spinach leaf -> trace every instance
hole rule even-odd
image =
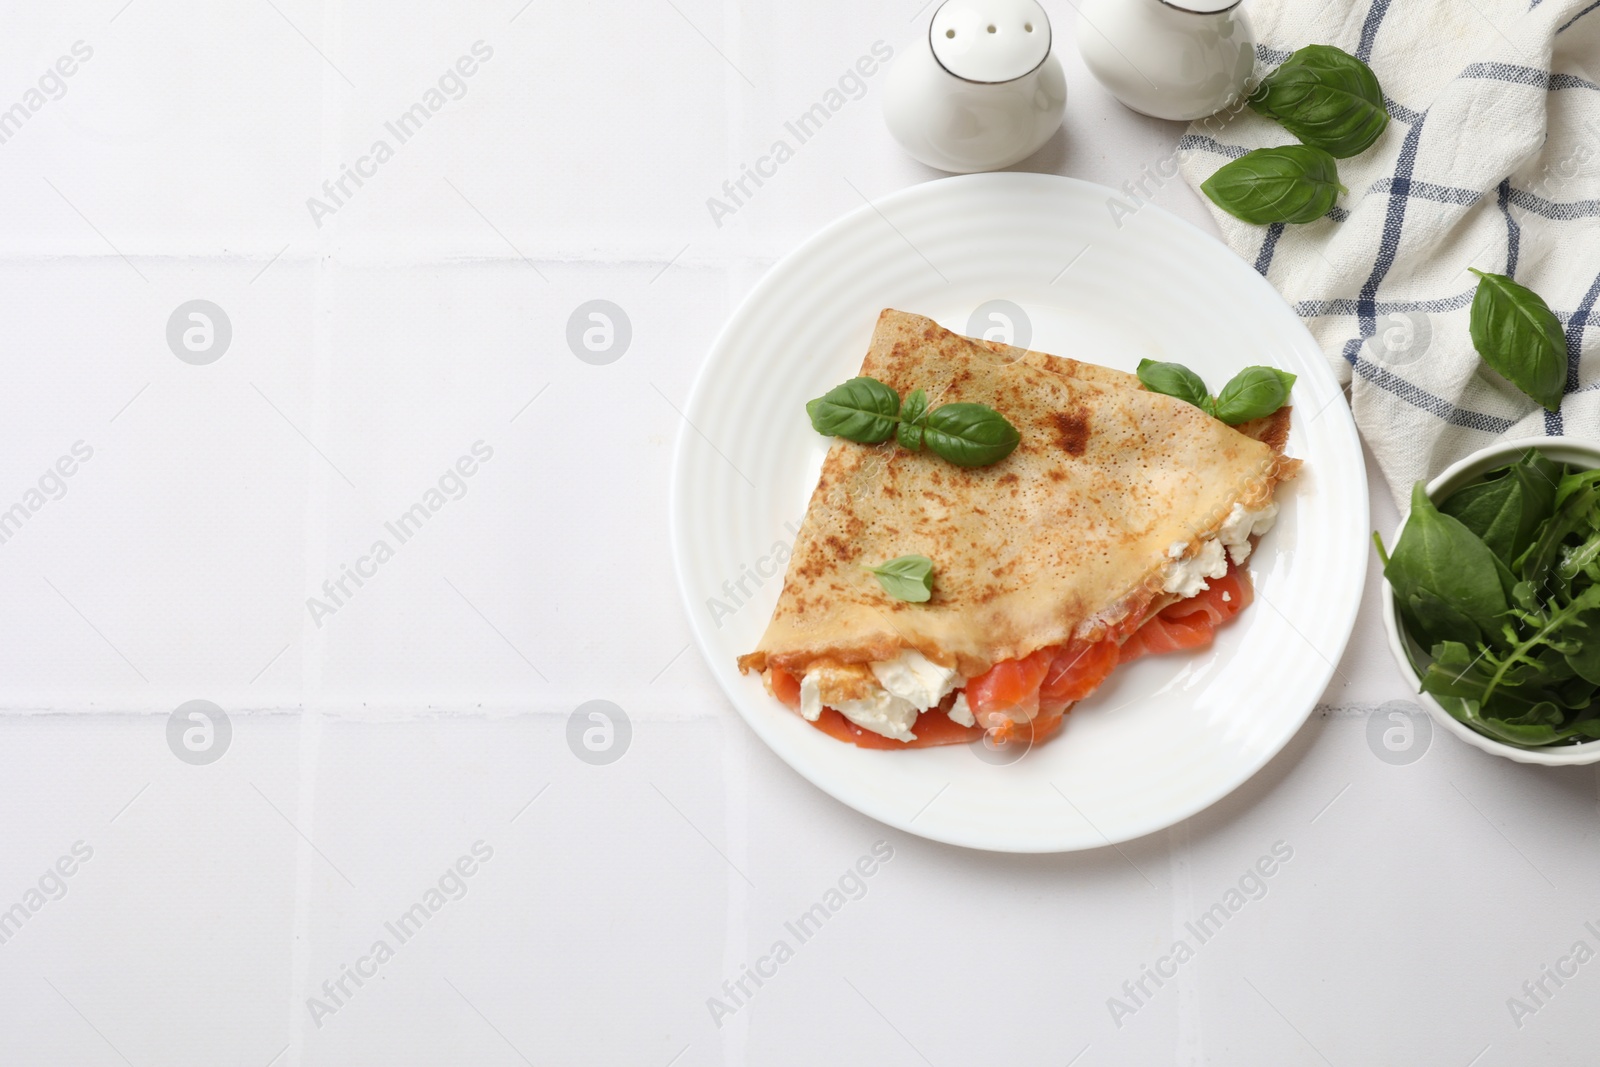
[[[1421,481],[1413,487],[1411,514],[1383,572],[1405,605],[1417,594],[1429,593],[1455,612],[1473,621],[1488,642],[1498,640],[1498,620],[1509,608],[1494,554],[1480,538],[1458,520],[1440,512],[1429,498]]]
[[[1400,602],[1400,608],[1408,630],[1421,646],[1429,647],[1439,642],[1475,642],[1481,639],[1481,630],[1474,620],[1427,590],[1417,590]]]
[[[1534,540],[1540,526],[1553,513],[1557,488],[1563,468],[1530,448],[1517,462],[1486,473],[1482,480],[1459,489],[1439,505],[1441,511],[1459,520],[1482,539],[1503,562],[1511,566]]]
[[[1551,411],[1559,411],[1565,388],[1567,361],[1565,337],[1560,322],[1540,296],[1507,276],[1469,269],[1480,278],[1474,297],[1469,324],[1472,343],[1484,361],[1527,395]]]
[[[1565,660],[1574,673],[1593,686],[1600,686],[1600,611],[1590,611],[1580,614],[1574,626],[1577,645],[1565,654]]]
[[[1517,554],[1519,534],[1522,530],[1527,509],[1524,502],[1522,481],[1509,475],[1498,479],[1469,486],[1453,494],[1440,505],[1440,511],[1455,518],[1479,537],[1501,559],[1509,563]]]
[[[1247,102],[1258,113],[1276,120],[1305,144],[1321,148],[1340,159],[1355,155],[1371,147],[1390,121],[1379,82],[1366,63],[1341,50],[1328,45],[1311,45],[1298,50],[1263,82]]]
[[[1221,209],[1247,222],[1258,224],[1311,222],[1321,217],[1333,207],[1340,193],[1348,191],[1339,183],[1335,158],[1323,150],[1305,145],[1288,145],[1279,147],[1255,150],[1223,166],[1202,184],[1202,191]]]
[[[1535,747],[1569,741],[1588,741],[1600,736],[1600,719],[1587,712],[1567,721],[1555,699],[1539,695],[1538,689],[1526,698],[1502,689],[1485,702],[1483,696],[1490,680],[1484,658],[1474,656],[1465,645],[1439,645],[1434,648],[1437,657],[1422,678],[1422,687],[1451,715],[1484,735],[1507,744]],[[1579,704],[1568,699],[1568,708]]]
[[[1574,738],[1585,740],[1600,738],[1600,720],[1594,719],[1579,721],[1563,728],[1559,714],[1552,722],[1547,714],[1533,711],[1513,719],[1503,719],[1480,711],[1477,726],[1479,730],[1497,740],[1524,747],[1539,747]],[[1545,703],[1535,708],[1554,710],[1554,704]]]
[[[1548,458],[1536,450],[1530,448],[1516,466],[1524,472],[1528,498],[1535,506],[1535,510],[1549,515],[1559,503],[1557,498],[1560,484],[1567,472],[1566,466]]]

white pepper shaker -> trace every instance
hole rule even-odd
[[[993,170],[1016,163],[1037,151],[1060,126],[1066,102],[1066,82],[1060,63],[1051,50],[1052,36],[1049,19],[1037,0],[947,0],[933,13],[927,38],[904,51],[891,68],[884,90],[884,116],[890,131],[910,155],[933,168],[960,173]]]
[[[1176,120],[1194,120],[1242,102],[1255,62],[1255,34],[1239,0],[1082,0],[1077,23],[1077,45],[1086,65],[1101,83],[1128,108],[1153,117]]]

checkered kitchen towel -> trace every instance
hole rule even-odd
[[[1326,217],[1305,225],[1253,226],[1212,208],[1226,242],[1276,286],[1297,310],[1350,390],[1355,419],[1403,511],[1412,483],[1498,438],[1566,434],[1600,439],[1600,318],[1592,318],[1600,288],[1600,27],[1600,0],[1245,0],[1258,35],[1259,74],[1307,43],[1333,44],[1367,61],[1382,83],[1392,120],[1374,147],[1338,164],[1342,182],[1350,191]],[[1469,311],[1477,280],[1468,267],[1511,275],[1543,296],[1564,323],[1568,347],[1567,393],[1559,413],[1548,413],[1480,362],[1469,337]],[[1283,128],[1247,108],[1196,122],[1180,142],[1182,174],[1196,188],[1227,160],[1256,148],[1295,142]]]

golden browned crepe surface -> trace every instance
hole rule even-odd
[[[890,659],[909,647],[972,678],[996,663],[1079,637],[1093,640],[1156,593],[1175,543],[1192,555],[1201,539],[1214,535],[1236,503],[1255,509],[1271,500],[1275,484],[1298,464],[1280,455],[1287,432],[1287,409],[1240,432],[1177,399],[1143,390],[1132,375],[1087,363],[967,339],[920,316],[885,310],[859,373],[881,380],[903,395],[923,387],[932,406],[957,401],[985,403],[1005,415],[1020,432],[1022,442],[1008,458],[987,468],[960,468],[927,451],[834,441],[796,541],[777,607],[756,651],[739,659],[742,671],[779,667],[798,675],[814,662],[865,663]],[[908,554],[922,554],[936,563],[933,598],[922,605],[894,600],[863,567]]]

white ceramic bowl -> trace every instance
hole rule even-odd
[[[1447,468],[1426,486],[1429,497],[1437,503],[1485,472],[1510,464],[1530,447],[1554,460],[1586,468],[1600,467],[1600,446],[1574,437],[1538,437],[1498,443],[1477,451]],[[1519,762],[1551,766],[1585,765],[1600,762],[1600,740],[1547,748],[1524,748],[1500,742],[1480,733],[1453,717],[1430,694],[1418,692],[1416,697],[1437,723],[1464,741],[1484,751]],[[1421,683],[1407,653],[1391,587],[1383,598],[1383,616],[1391,651],[1403,674],[1419,689]],[[1386,547],[1390,552],[1406,526],[1404,518]]]

